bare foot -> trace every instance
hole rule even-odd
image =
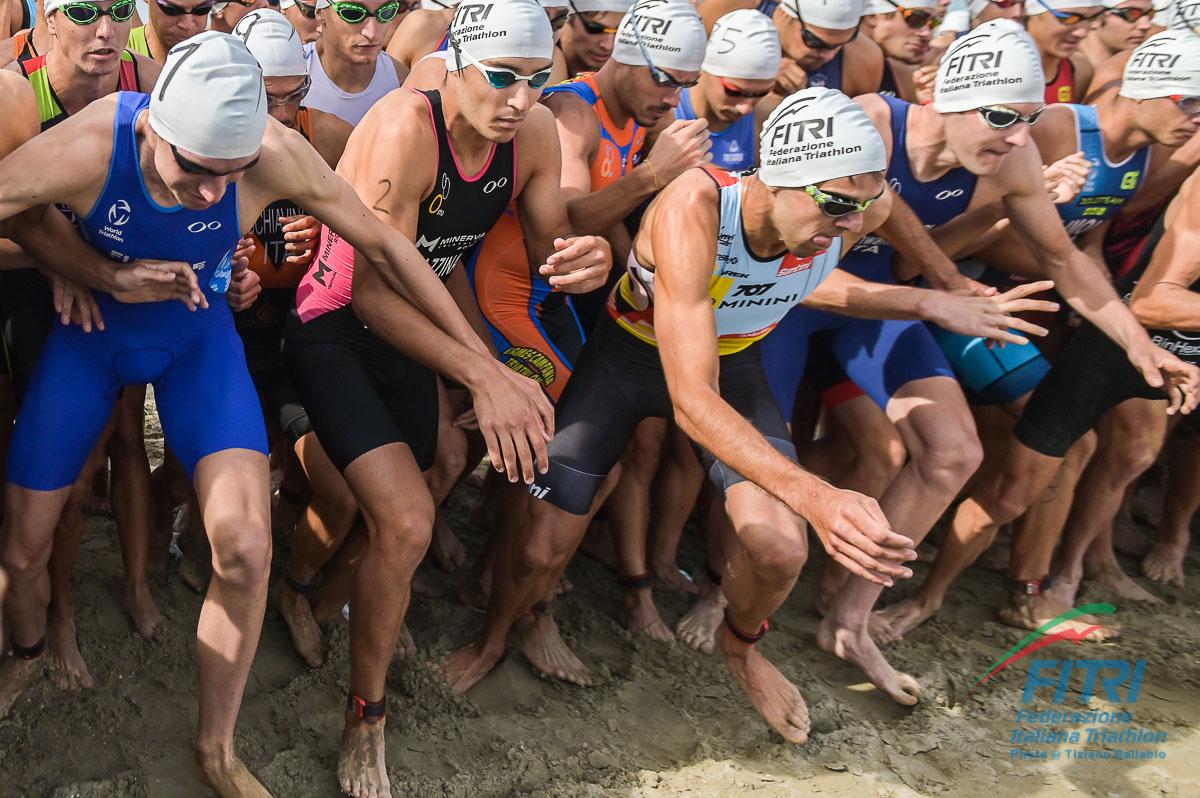
[[[654,588],[664,589],[691,595],[698,594],[699,588],[687,572],[679,568],[673,563],[661,565],[651,565],[651,573],[654,579]]]
[[[723,619],[723,614],[727,602],[719,588],[713,590],[710,585],[709,591],[702,595],[688,612],[681,618],[676,627],[676,635],[689,647],[707,654],[712,654],[715,649],[715,637],[717,629]]]
[[[45,655],[30,659],[23,659],[12,655],[6,660],[0,663],[0,719],[6,718],[19,697],[43,672],[46,662]]]
[[[868,633],[875,642],[879,645],[886,645],[900,640],[902,636],[889,621],[878,612],[872,611],[868,619]]]
[[[179,570],[179,575],[181,580],[185,585],[198,594],[206,593],[211,575],[211,560],[205,556],[207,552],[202,553],[192,551],[194,547],[190,547],[184,551]]]
[[[927,605],[916,598],[908,598],[882,608],[875,613],[879,616],[875,623],[868,623],[868,633],[880,632],[884,639],[876,639],[877,643],[894,642],[937,614],[941,605]]]
[[[1080,584],[1082,580],[1082,572],[1064,572],[1052,575],[1050,586],[1043,591],[1043,595],[1058,605],[1068,608],[1074,607]]]
[[[653,600],[652,592],[649,588],[633,590],[622,590],[620,605],[621,624],[633,634],[644,634],[652,639],[664,642],[673,642],[675,637],[663,621]]]
[[[396,649],[396,657],[400,659],[410,659],[416,656],[417,652],[415,641],[411,633],[406,624],[403,624],[397,638]]]
[[[158,626],[163,617],[152,597],[147,584],[143,582],[125,595],[124,605],[137,633],[146,640],[153,639]]]
[[[313,614],[313,610],[308,597],[293,589],[284,579],[280,581],[275,598],[275,603],[289,630],[295,650],[310,667],[320,667],[324,662],[323,639],[322,631]]]
[[[585,687],[593,685],[590,671],[573,653],[560,636],[553,614],[523,616],[518,622],[523,638],[521,651],[539,675]]]
[[[1034,631],[1071,609],[1070,605],[1062,605],[1049,592],[1033,596],[1011,590],[1007,605],[998,611],[998,618],[1004,624],[1018,628]],[[1096,642],[1117,638],[1120,633],[1119,624],[1109,622],[1102,623],[1093,615],[1081,615],[1071,620],[1063,621],[1046,631],[1052,634],[1059,633],[1071,633],[1078,639]]]
[[[94,687],[94,682],[78,649],[75,626],[73,617],[61,618],[51,614],[48,621],[46,651],[52,684],[62,689],[71,690]]]
[[[436,513],[430,548],[430,553],[439,567],[447,573],[452,573],[463,567],[468,559],[466,549],[445,520],[444,513],[440,510]]]
[[[920,684],[911,676],[892,667],[883,656],[865,628],[856,631],[836,624],[831,614],[823,620],[818,630],[817,641],[822,649],[860,668],[873,684],[901,705],[912,706],[918,702],[921,692]]]
[[[337,771],[339,784],[343,793],[354,798],[390,798],[392,794],[385,764],[385,750],[384,719],[374,724],[348,717],[342,737]]]
[[[1185,581],[1183,565],[1186,552],[1186,542],[1182,547],[1173,542],[1157,542],[1146,555],[1141,565],[1142,573],[1148,578],[1156,582],[1173,585],[1182,589],[1185,585]]]
[[[605,521],[598,519],[591,522],[581,545],[580,550],[612,569],[616,569],[618,564],[616,552],[612,539],[611,529]]]
[[[271,794],[250,772],[236,755],[225,758],[218,756],[207,756],[197,753],[196,761],[199,777],[219,798],[272,798]]]
[[[1142,557],[1148,552],[1151,546],[1149,541],[1139,528],[1125,507],[1116,517],[1113,526],[1113,548],[1118,552],[1135,557]]]
[[[736,640],[726,629],[721,636],[721,653],[731,672],[751,702],[766,722],[789,742],[802,745],[807,742],[810,729],[810,721],[807,707],[798,689],[772,664],[761,655],[755,646],[749,646]]]
[[[439,668],[454,694],[463,694],[485,677],[494,667],[501,656],[485,654],[477,644],[472,644],[450,654],[443,662]]]
[[[1135,582],[1115,563],[1111,563],[1094,572],[1089,572],[1088,577],[1123,601],[1143,602],[1153,604],[1161,604],[1162,600],[1150,593]]]

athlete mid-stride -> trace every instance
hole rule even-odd
[[[105,292],[95,295],[107,325],[103,336],[89,335],[77,327],[57,327],[51,335],[16,424],[10,455],[2,561],[11,581],[7,607],[17,656],[36,660],[45,641],[47,560],[54,523],[122,385],[153,382],[165,434],[195,485],[213,554],[213,577],[198,624],[199,730],[196,742],[197,764],[206,783],[221,796],[262,796],[268,793],[234,754],[234,727],[263,618],[271,550],[269,485],[265,430],[230,308],[224,301],[237,242],[270,203],[288,197],[319,217],[354,246],[361,274],[385,267],[393,286],[436,323],[448,342],[491,361],[488,352],[413,244],[378,220],[300,135],[269,119],[261,69],[239,38],[208,31],[172,49],[152,97],[125,92],[99,101],[24,145],[0,163],[0,220],[54,201],[75,210],[84,236],[98,251],[122,259],[158,254],[189,263],[201,285],[186,307],[174,301],[124,305]],[[521,436],[519,452],[543,458],[549,431],[540,390],[499,381],[488,388],[493,401],[475,406],[479,424],[491,442],[502,428],[510,438],[504,450],[495,445],[494,461],[514,471],[533,468],[513,451],[512,431]]]

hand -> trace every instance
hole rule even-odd
[[[607,240],[599,236],[578,236],[565,239],[557,237],[553,243],[555,251],[539,269],[541,276],[547,279],[555,289],[574,294],[581,294],[603,287],[607,281],[612,262],[611,249]]]
[[[208,302],[200,288],[195,273],[190,264],[176,261],[146,260],[135,260],[125,264],[116,263],[113,278],[114,290],[110,293],[119,301],[129,303],[139,303],[177,300],[182,301],[193,312],[197,307],[208,308]]]
[[[901,563],[917,558],[913,541],[895,532],[874,499],[853,491],[826,486],[813,502],[811,508],[792,508],[808,520],[830,557],[853,574],[874,583],[890,587],[894,577],[909,578],[913,573]]]
[[[695,120],[676,120],[670,123],[658,136],[645,162],[651,169],[651,173],[656,179],[657,188],[663,188],[676,177],[688,169],[700,166],[711,161],[711,141],[708,134],[707,121],[703,119]]]
[[[998,289],[993,286],[989,286],[968,277],[955,270],[951,273],[946,274],[946,279],[937,281],[930,280],[934,287],[944,292],[967,296],[975,296],[982,297],[995,296],[999,294]]]
[[[297,215],[286,217],[282,217],[278,220],[282,225],[285,243],[285,263],[307,265],[312,259],[315,253],[315,244],[321,229],[321,224],[315,217],[307,215]]]
[[[785,97],[808,86],[808,74],[796,61],[785,56],[781,61],[780,68],[776,78],[774,92]]]
[[[105,328],[103,317],[90,288],[52,274],[49,276],[52,287],[54,308],[59,315],[61,324],[65,326],[75,323],[83,327],[86,333],[91,333],[94,327],[102,332]]]
[[[1055,204],[1063,204],[1073,201],[1084,186],[1093,164],[1081,152],[1075,152],[1045,167],[1043,171],[1046,189]]]
[[[1188,414],[1195,409],[1200,398],[1200,369],[1181,360],[1175,355],[1160,348],[1147,340],[1129,348],[1126,355],[1150,386],[1164,389],[1168,402],[1167,415]]]
[[[469,407],[453,420],[452,426],[460,429],[479,430],[479,423],[475,411],[473,407]]]
[[[232,277],[226,297],[228,303],[235,314],[251,307],[261,294],[262,290],[260,275],[245,265],[239,265],[239,261],[235,258]]]
[[[933,101],[935,81],[938,64],[927,64],[916,69],[913,74],[914,92],[917,104],[927,104]]]
[[[1028,343],[1028,339],[1014,332],[1010,328],[1040,337],[1048,334],[1046,329],[1012,314],[1024,312],[1055,312],[1059,306],[1055,302],[1025,298],[1053,288],[1053,281],[1040,281],[1020,285],[1004,293],[993,296],[968,296],[938,292],[933,298],[933,306],[927,319],[947,330],[965,335],[1021,345]]]
[[[538,473],[545,473],[548,467],[546,444],[553,437],[554,423],[553,407],[536,381],[520,375],[491,358],[485,358],[486,365],[482,378],[470,385],[477,426],[485,440],[493,467],[499,472],[507,474],[510,482],[516,482],[520,477],[527,484],[533,484],[535,463]]]

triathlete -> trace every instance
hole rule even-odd
[[[882,50],[885,56],[883,76],[878,89],[879,95],[896,96],[909,101],[916,99],[913,77],[916,68],[928,62],[933,31],[941,21],[940,10],[942,3],[936,0],[866,0],[863,20],[865,32]]]
[[[320,36],[323,22],[316,12],[328,7],[328,0],[315,0],[311,3],[306,0],[281,0],[279,6],[280,10],[293,25],[301,37],[303,43],[307,44],[316,41]]]
[[[400,86],[408,72],[382,50],[398,24],[396,20],[400,10],[400,0],[335,0],[317,12],[322,20],[322,34],[315,42],[305,45],[311,84],[306,100],[309,107],[330,113],[355,126],[373,105],[389,92]]]
[[[1093,73],[1092,65],[1079,47],[1093,26],[1107,11],[1104,0],[1027,0],[1024,5],[1027,28],[1040,53],[1043,72],[1046,78],[1044,100],[1046,104],[1081,102],[1086,95]]]
[[[1152,32],[1153,3],[1149,0],[1122,0],[1119,4],[1109,5],[1109,12],[1100,17],[1079,47],[1079,52],[1085,56],[1094,70],[1114,55],[1135,48],[1144,42]]]
[[[784,59],[775,91],[783,96],[805,86],[836,88],[852,96],[878,91],[884,74],[884,58],[881,49],[868,36],[860,35],[863,0],[840,0],[836,2],[821,0],[780,0],[772,15],[780,34]]]
[[[613,52],[617,29],[632,4],[631,0],[573,0],[569,5],[572,15],[563,31],[558,47],[564,58],[567,74],[573,78],[585,73],[598,71],[607,63]]]
[[[149,18],[146,24],[131,29],[127,49],[149,56],[159,63],[164,63],[167,53],[182,41],[205,30],[208,18],[214,6],[213,0],[149,0]]]

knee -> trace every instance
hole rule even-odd
[[[983,450],[977,434],[969,423],[951,423],[940,429],[920,449],[919,454],[914,452],[914,460],[926,482],[933,485],[958,490],[980,466],[983,458]]]
[[[1029,509],[1036,497],[1033,486],[1019,476],[1005,474],[993,480],[989,485],[981,486],[975,499],[992,524],[999,525],[1014,521]],[[963,507],[969,504],[965,501]]]
[[[803,524],[794,518],[782,523],[778,518],[752,520],[738,527],[738,539],[754,542],[746,545],[753,571],[760,580],[772,585],[785,586],[791,584],[799,575],[807,559],[807,537]]]
[[[864,483],[885,489],[895,480],[907,461],[907,451],[902,441],[897,438],[891,438],[857,452],[857,461],[855,467],[863,477]]]
[[[10,535],[9,539],[0,551],[0,564],[16,578],[32,576],[43,571],[47,568],[50,559],[52,547],[52,539],[48,536],[44,542],[22,541]]]
[[[1153,465],[1158,454],[1158,450],[1152,441],[1139,436],[1119,441],[1109,441],[1100,445],[1100,456],[1114,482],[1119,483],[1127,483],[1140,475]]]
[[[358,504],[353,494],[344,483],[335,487],[313,484],[313,494],[311,500],[312,510],[328,525],[338,527],[348,527],[353,521],[358,512]]]
[[[463,473],[467,466],[468,442],[466,436],[461,430],[455,428],[443,436],[438,447],[435,468],[447,481],[457,480]]]
[[[243,514],[226,513],[214,518],[206,518],[205,522],[212,548],[213,573],[224,581],[244,589],[256,589],[265,585],[269,575],[272,552],[272,546],[269,521],[263,513],[247,512]]]
[[[364,512],[371,549],[381,557],[400,566],[408,564],[415,568],[427,550],[431,538],[435,512],[432,501],[427,495],[419,498],[410,497],[402,503],[392,504],[382,512]]]
[[[540,529],[534,524],[533,533],[526,539],[521,547],[521,559],[524,570],[544,574],[555,573],[564,568],[569,561],[575,549],[565,535],[559,533],[553,528],[548,527]]]

